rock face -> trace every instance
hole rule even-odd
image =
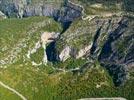
[[[57,33],[51,32],[53,33],[48,32],[44,32],[41,36],[41,40],[42,46],[44,50],[44,54],[43,63],[46,64],[47,64],[47,63],[49,59],[49,55],[48,55],[46,50],[47,44],[52,42],[55,41],[56,37],[57,39],[59,35],[59,33]]]
[[[64,6],[63,6],[58,14],[60,14],[58,16],[58,20],[62,22],[66,22],[70,21],[71,22],[76,18],[80,17],[82,14],[81,15],[82,11],[82,8],[78,6],[74,5],[69,2],[65,2]]]
[[[13,16],[16,17],[14,16],[22,18],[24,12],[23,9],[26,4],[26,0],[12,0],[14,1],[10,0],[1,0],[0,7],[1,11],[2,11],[9,17]]]
[[[117,27],[112,31],[109,33],[108,38],[104,44],[102,48],[101,52],[98,58],[102,65],[106,67],[106,68],[109,72],[114,78],[114,82],[117,86],[121,84],[125,80],[126,76],[126,70],[129,69],[125,66],[131,67],[134,66],[134,53],[133,55],[132,50],[134,50],[134,43],[133,39],[134,39],[133,35],[134,35],[133,33],[128,33],[127,35],[127,31],[128,31],[131,26],[132,25],[133,25],[130,21],[129,19],[129,22],[127,18],[122,18],[119,22]],[[126,43],[127,45],[123,44],[118,44],[118,42]],[[133,65],[128,65],[132,63],[133,63]],[[128,56],[129,54],[129,58],[128,60]],[[127,39],[128,37],[129,39],[129,40]],[[120,46],[122,45],[123,47]],[[128,42],[129,44],[127,44]],[[123,42],[124,41],[126,42]]]
[[[62,0],[52,0],[54,1],[42,0],[38,1],[34,0],[35,1],[29,0],[1,0],[0,5],[0,10],[4,12],[8,17],[17,17],[19,18],[33,16],[50,16],[59,21],[63,23],[67,22],[71,22],[72,21],[76,18],[80,17],[81,15],[82,8],[81,8],[70,3],[66,1]]]
[[[78,59],[86,55],[90,50],[92,45],[90,45],[80,50],[76,56],[76,59]]]
[[[88,46],[78,51],[74,48],[72,48],[68,46],[65,47],[61,52],[59,56],[61,62],[62,61],[63,62],[67,60],[68,58],[73,57],[74,59],[78,59],[85,56],[90,50],[91,49],[91,45]]]
[[[63,50],[59,56],[61,62],[62,60],[63,62],[67,60],[70,56],[71,48],[68,46],[64,49]]]

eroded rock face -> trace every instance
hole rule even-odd
[[[68,45],[65,49],[63,49],[59,56],[61,62],[62,60],[63,62],[67,60],[69,57],[70,59],[70,55],[71,49]]]
[[[35,42],[35,47],[28,51],[27,58],[29,58],[30,60],[31,56],[30,58],[31,54],[32,54],[36,53],[39,49],[40,48],[42,47],[44,50],[44,55],[41,62],[43,62],[43,64],[45,64],[46,65],[49,59],[47,58],[49,58],[46,51],[47,45],[48,44],[53,42],[53,40],[54,42],[57,37],[58,39],[59,33],[51,32],[45,32],[41,34],[40,40],[36,43]],[[37,66],[42,64],[42,63],[38,64],[36,62],[32,61],[32,65]]]
[[[56,33],[52,32],[53,33],[48,32],[44,32],[43,34],[42,32],[41,38],[42,46],[44,50],[44,54],[43,61],[44,64],[47,64],[48,61],[50,56],[47,51],[47,44],[52,43],[53,43],[54,40],[55,42],[56,37],[57,39],[60,33]],[[51,51],[50,53],[52,53]]]
[[[132,52],[134,49],[134,41],[133,43],[134,38],[133,27],[132,27],[134,23],[133,20],[133,18],[121,17],[117,17],[115,20],[117,21],[113,23],[113,20],[114,19],[109,19],[109,21],[108,22],[104,22],[98,27],[95,34],[94,35],[93,40],[93,44],[90,50],[90,52],[87,57],[88,57],[92,56],[94,59],[98,59],[101,65],[107,69],[109,73],[113,78],[113,82],[114,82],[116,86],[120,86],[121,85],[126,81],[127,77],[127,73],[128,69],[133,69],[134,63],[134,56]],[[106,30],[105,29],[106,34],[104,35],[102,35],[104,31],[104,26]],[[106,25],[105,23],[106,23],[108,24]]]
[[[74,59],[78,59],[83,57],[88,53],[89,53],[90,50],[92,45],[87,46],[85,48],[81,49],[78,51],[77,50],[77,49],[69,47],[70,46],[66,46],[61,52],[59,56],[61,62],[62,61],[63,62],[67,60],[68,58],[73,57]]]
[[[19,18],[33,16],[49,16],[54,18],[54,19],[59,21],[63,23],[67,22],[71,22],[72,21],[76,18],[80,17],[81,15],[82,8],[79,7],[63,0],[57,0],[59,1],[55,0],[51,1],[45,0],[36,1],[36,0],[35,1],[27,0],[1,0],[0,6],[0,10],[4,12],[8,17],[17,17]]]
[[[134,63],[134,56],[132,52],[133,48],[134,49],[133,45],[134,43],[133,41],[134,37],[133,38],[134,32],[130,33],[127,31],[130,31],[133,25],[133,24],[130,19],[126,18],[121,18],[123,19],[119,20],[117,27],[109,33],[108,37],[103,46],[100,54],[98,58],[101,64],[109,71],[110,75],[112,75],[114,79],[113,78],[115,85],[117,85],[118,86],[123,83],[126,78],[126,70],[131,66],[133,66],[128,64],[133,63]],[[129,59],[125,60],[126,59],[129,54]],[[129,38],[129,40],[126,38],[130,37],[131,36],[131,38]],[[128,67],[128,68],[126,67],[127,65]]]
[[[134,25],[133,18],[125,17],[109,17],[105,18],[95,18],[90,21],[91,22],[81,21],[75,22],[75,24],[72,24],[68,30],[61,36],[61,40],[58,40],[57,43],[57,49],[61,52],[62,56],[59,57],[63,59],[65,57],[66,59],[60,61],[64,61],[68,58],[72,56],[70,55],[69,55],[71,51],[69,47],[74,48],[77,52],[76,54],[75,52],[73,57],[76,59],[82,57],[90,58],[91,57],[94,59],[98,60],[101,65],[107,69],[109,73],[113,78],[113,80],[116,86],[118,86],[124,83],[127,78],[127,73],[128,69],[132,69],[134,65],[134,52],[133,54],[134,48],[134,38],[133,27]],[[63,42],[63,46],[62,44]]]
[[[71,22],[76,18],[80,17],[82,14],[82,8],[78,6],[74,5],[69,2],[66,2],[64,6],[61,8],[63,10],[60,10],[59,15],[57,16],[59,16],[58,20],[62,22],[66,22],[70,21]]]
[[[67,45],[72,48],[74,48],[77,53],[75,53],[74,57],[77,58],[79,58],[85,55],[86,54],[90,54],[88,53],[95,54],[93,53],[98,54],[103,44],[107,38],[108,37],[108,33],[117,26],[118,20],[122,19],[120,17],[116,17],[112,19],[110,18],[112,17],[103,18],[99,18],[95,17],[95,18],[89,21],[90,20],[78,20],[74,22],[66,32],[62,34],[60,39],[57,42],[56,47],[57,45],[57,49],[60,53],[65,47],[66,49],[66,45]],[[90,50],[91,48],[91,52]]]
[[[89,53],[89,52],[91,49],[92,44],[88,46],[87,46],[79,51],[78,52],[76,56],[76,59],[78,59],[84,56],[88,53]]]
[[[56,16],[57,12],[60,8],[61,2],[59,2],[56,6],[56,4],[49,2],[51,3],[47,2],[49,3],[37,3],[33,5],[31,4],[32,5],[27,5],[25,6],[23,16],[27,17],[32,16],[51,16],[52,17]]]
[[[27,3],[26,0],[12,0],[14,1],[10,0],[1,0],[0,6],[1,12],[2,10],[4,14],[5,13],[8,17],[18,17],[22,18],[24,13],[24,8]]]

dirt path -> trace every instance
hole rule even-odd
[[[23,100],[27,100],[25,97],[14,89],[6,85],[2,82],[0,80],[0,85],[7,89],[11,91],[17,95]]]

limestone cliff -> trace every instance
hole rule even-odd
[[[98,59],[101,65],[105,67],[113,78],[114,82],[117,86],[123,83],[126,79],[128,69],[133,69],[134,63],[134,57],[133,53],[134,47],[134,43],[133,39],[134,39],[133,35],[134,35],[133,31],[134,21],[133,23],[133,18],[127,17],[108,17],[104,18],[100,17],[101,18],[96,17],[90,21],[84,21],[78,20],[72,24],[68,30],[63,34],[61,35],[61,39],[57,41],[57,49],[59,53],[60,51],[60,61],[64,61],[72,57],[77,60],[80,57],[89,58],[89,63],[91,59],[97,60]]]

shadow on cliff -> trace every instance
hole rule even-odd
[[[108,35],[108,38],[104,44],[101,51],[99,57],[98,55],[98,59],[101,65],[105,67],[108,71],[111,76],[113,77],[113,81],[115,84],[115,86],[119,86],[120,85],[125,81],[126,77],[126,71],[124,65],[124,63],[116,63],[119,61],[114,62],[113,60],[114,58],[112,59],[110,59],[113,54],[114,56],[115,57],[117,56],[115,55],[114,54],[114,46],[112,44],[124,34],[126,27],[127,29],[128,20],[126,18],[122,18],[120,22],[118,23],[118,27]]]

